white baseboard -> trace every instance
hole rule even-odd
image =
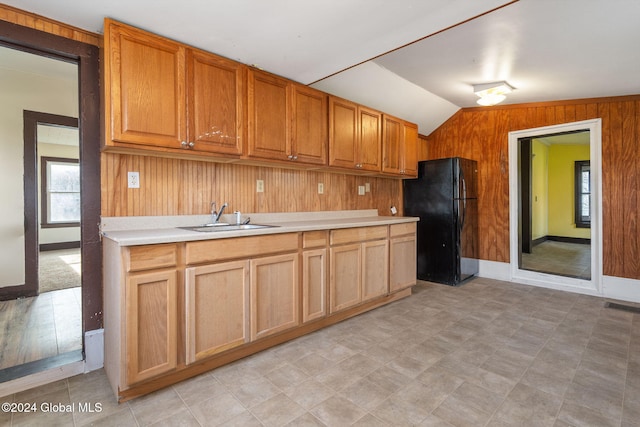
[[[603,291],[603,295],[608,298],[634,302],[640,302],[640,280],[629,279],[610,276],[603,276],[602,285]]]
[[[102,368],[104,364],[104,329],[94,330],[85,332],[85,372],[88,372]]]
[[[498,280],[511,281],[511,275],[510,264],[501,262],[490,261],[484,260],[479,260],[479,272],[478,276]]]
[[[601,282],[600,290],[592,288],[573,287],[562,284],[547,282],[542,279],[538,279],[534,281],[520,281],[513,278],[510,264],[508,263],[483,260],[479,260],[479,272],[478,276],[481,277],[510,282],[524,283],[530,285],[565,291],[591,295],[631,302],[640,302],[640,280],[631,279],[609,276],[603,276]]]

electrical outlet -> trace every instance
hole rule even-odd
[[[323,194],[324,192],[324,187],[323,183],[318,183],[318,188],[317,190],[318,194]]]
[[[358,187],[358,195],[365,195],[365,186],[361,185],[359,186]]]
[[[262,180],[257,180],[256,183],[256,192],[261,193],[265,192],[264,191],[264,181]]]
[[[139,172],[128,172],[128,188],[140,188],[140,183]]]
[[[365,182],[365,192],[369,193],[371,191],[370,184],[368,181],[366,184]]]

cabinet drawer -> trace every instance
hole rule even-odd
[[[303,232],[303,248],[306,249],[311,248],[322,247],[327,245],[328,239],[327,231],[312,231],[308,232]]]
[[[160,268],[173,267],[177,265],[177,248],[175,244],[158,244],[156,245],[133,246],[129,248],[129,258],[124,262],[128,262],[127,271],[132,272]]]
[[[343,229],[333,230],[331,232],[331,245],[335,245],[379,239],[387,238],[387,226],[374,226],[370,227],[363,227]]]
[[[299,245],[297,232],[284,234],[253,236],[236,238],[220,239],[192,242],[186,243],[186,252],[185,259],[187,265],[239,258],[250,258],[267,254],[272,254],[282,252],[296,251]]]
[[[410,223],[394,224],[390,225],[389,230],[389,236],[392,238],[398,236],[412,234],[416,233],[416,225],[415,221]]]

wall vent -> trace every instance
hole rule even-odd
[[[605,305],[606,308],[610,308],[635,313],[640,313],[640,307],[621,304],[610,302],[606,302]]]

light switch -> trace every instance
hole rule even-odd
[[[318,183],[318,185],[317,190],[318,194],[323,194],[324,192],[324,187],[323,183]]]
[[[365,195],[365,186],[361,185],[359,186],[358,187],[358,195]]]
[[[257,180],[256,183],[256,192],[261,193],[265,192],[264,191],[264,181],[262,180]]]

